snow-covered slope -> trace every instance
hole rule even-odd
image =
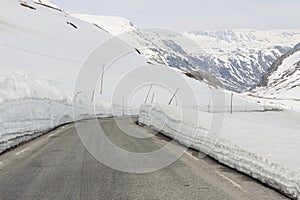
[[[245,90],[257,84],[263,75],[277,58],[284,54],[296,44],[300,41],[300,31],[286,30],[261,31],[255,30],[238,30],[185,32],[181,34],[172,32],[152,29],[144,30],[139,29],[130,22],[121,18],[97,16],[74,15],[81,19],[96,24],[114,34],[134,47],[139,49],[143,55],[155,62],[189,72],[196,71],[205,71],[213,74],[222,82],[227,89],[238,91]],[[120,27],[111,27],[111,22]]]
[[[91,94],[86,95],[82,92],[74,91],[74,85],[82,65],[89,54],[97,46],[111,37],[109,33],[89,23],[84,22],[71,16],[61,9],[45,0],[39,1],[25,0],[27,1],[7,0],[2,0],[0,3],[0,79],[0,152],[29,139],[37,136],[42,132],[61,124],[97,114],[109,114],[109,104],[98,101],[91,102]],[[146,63],[146,60],[136,53],[131,58],[141,63]],[[121,43],[115,43],[117,49],[122,49]],[[102,64],[94,63],[100,70]],[[127,69],[131,64],[127,63]],[[126,64],[122,67],[126,68]]]
[[[132,22],[126,19],[121,17],[111,16],[97,16],[81,14],[71,14],[74,16],[85,21],[95,24],[100,27],[107,31],[113,35],[117,35],[122,34],[122,33],[136,30],[137,28]]]
[[[20,4],[18,0],[2,0],[0,10],[1,10],[0,27],[0,41],[1,63],[0,68],[1,72],[23,71],[45,76],[49,79],[58,81],[65,85],[67,89],[71,89],[77,72],[85,58],[93,48],[111,36],[109,34],[91,24],[83,22],[63,12],[47,6],[35,3],[30,0]]]
[[[33,0],[35,3],[43,5],[47,7],[55,9],[60,11],[64,11],[63,10],[48,0]]]
[[[259,87],[255,88],[253,91],[255,94],[264,97],[284,99],[291,99],[300,100],[300,49],[297,45],[294,49],[277,60],[268,71],[259,84]]]

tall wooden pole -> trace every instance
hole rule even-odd
[[[124,99],[124,95],[122,95],[122,99],[123,109],[123,117],[125,114],[125,110]]]
[[[151,104],[153,104],[155,95],[155,93],[153,93],[152,97]]]
[[[148,92],[146,98],[144,102],[146,104],[147,101],[151,90],[153,85],[154,84],[151,84]]]
[[[95,94],[95,90],[93,90],[91,101],[93,104]]]
[[[102,65],[102,69],[101,80],[100,93],[101,95],[103,92],[103,86],[104,72],[104,65]]]

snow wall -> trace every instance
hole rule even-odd
[[[182,144],[195,149],[207,155],[228,166],[252,177],[294,199],[300,199],[300,174],[297,173],[256,154],[246,151],[242,148],[227,141],[221,138],[217,140],[209,136],[205,130],[200,127],[196,127],[191,123],[181,120],[181,116],[178,110],[168,106],[146,104],[140,107],[139,123],[147,126],[167,136],[172,138]]]
[[[102,107],[98,107],[87,103],[82,99],[78,98],[73,105],[73,99],[60,84],[54,81],[32,75],[12,73],[14,74],[10,74],[0,75],[0,153],[1,153],[19,144],[27,141],[39,136],[48,131],[60,125],[91,117],[100,116],[109,116],[109,109]]]

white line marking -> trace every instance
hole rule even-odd
[[[48,138],[50,138],[55,135],[53,134],[52,134],[48,136],[50,137]]]
[[[193,153],[191,153],[186,150],[185,153],[189,156],[198,161],[199,161],[199,159],[193,155],[191,154]]]
[[[28,150],[28,147],[16,153],[15,154],[15,155],[19,155],[23,153]]]
[[[226,176],[217,171],[216,173],[217,175],[231,183],[233,186],[239,189],[241,189],[241,186]]]

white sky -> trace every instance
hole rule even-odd
[[[192,30],[227,29],[247,28],[264,29],[300,29],[300,18],[299,16],[300,0],[204,0],[139,0],[110,0],[106,1],[102,0],[52,0],[52,2],[68,11],[72,13],[80,13],[102,15],[122,16],[131,20],[139,27],[144,28],[163,28],[177,31]]]

